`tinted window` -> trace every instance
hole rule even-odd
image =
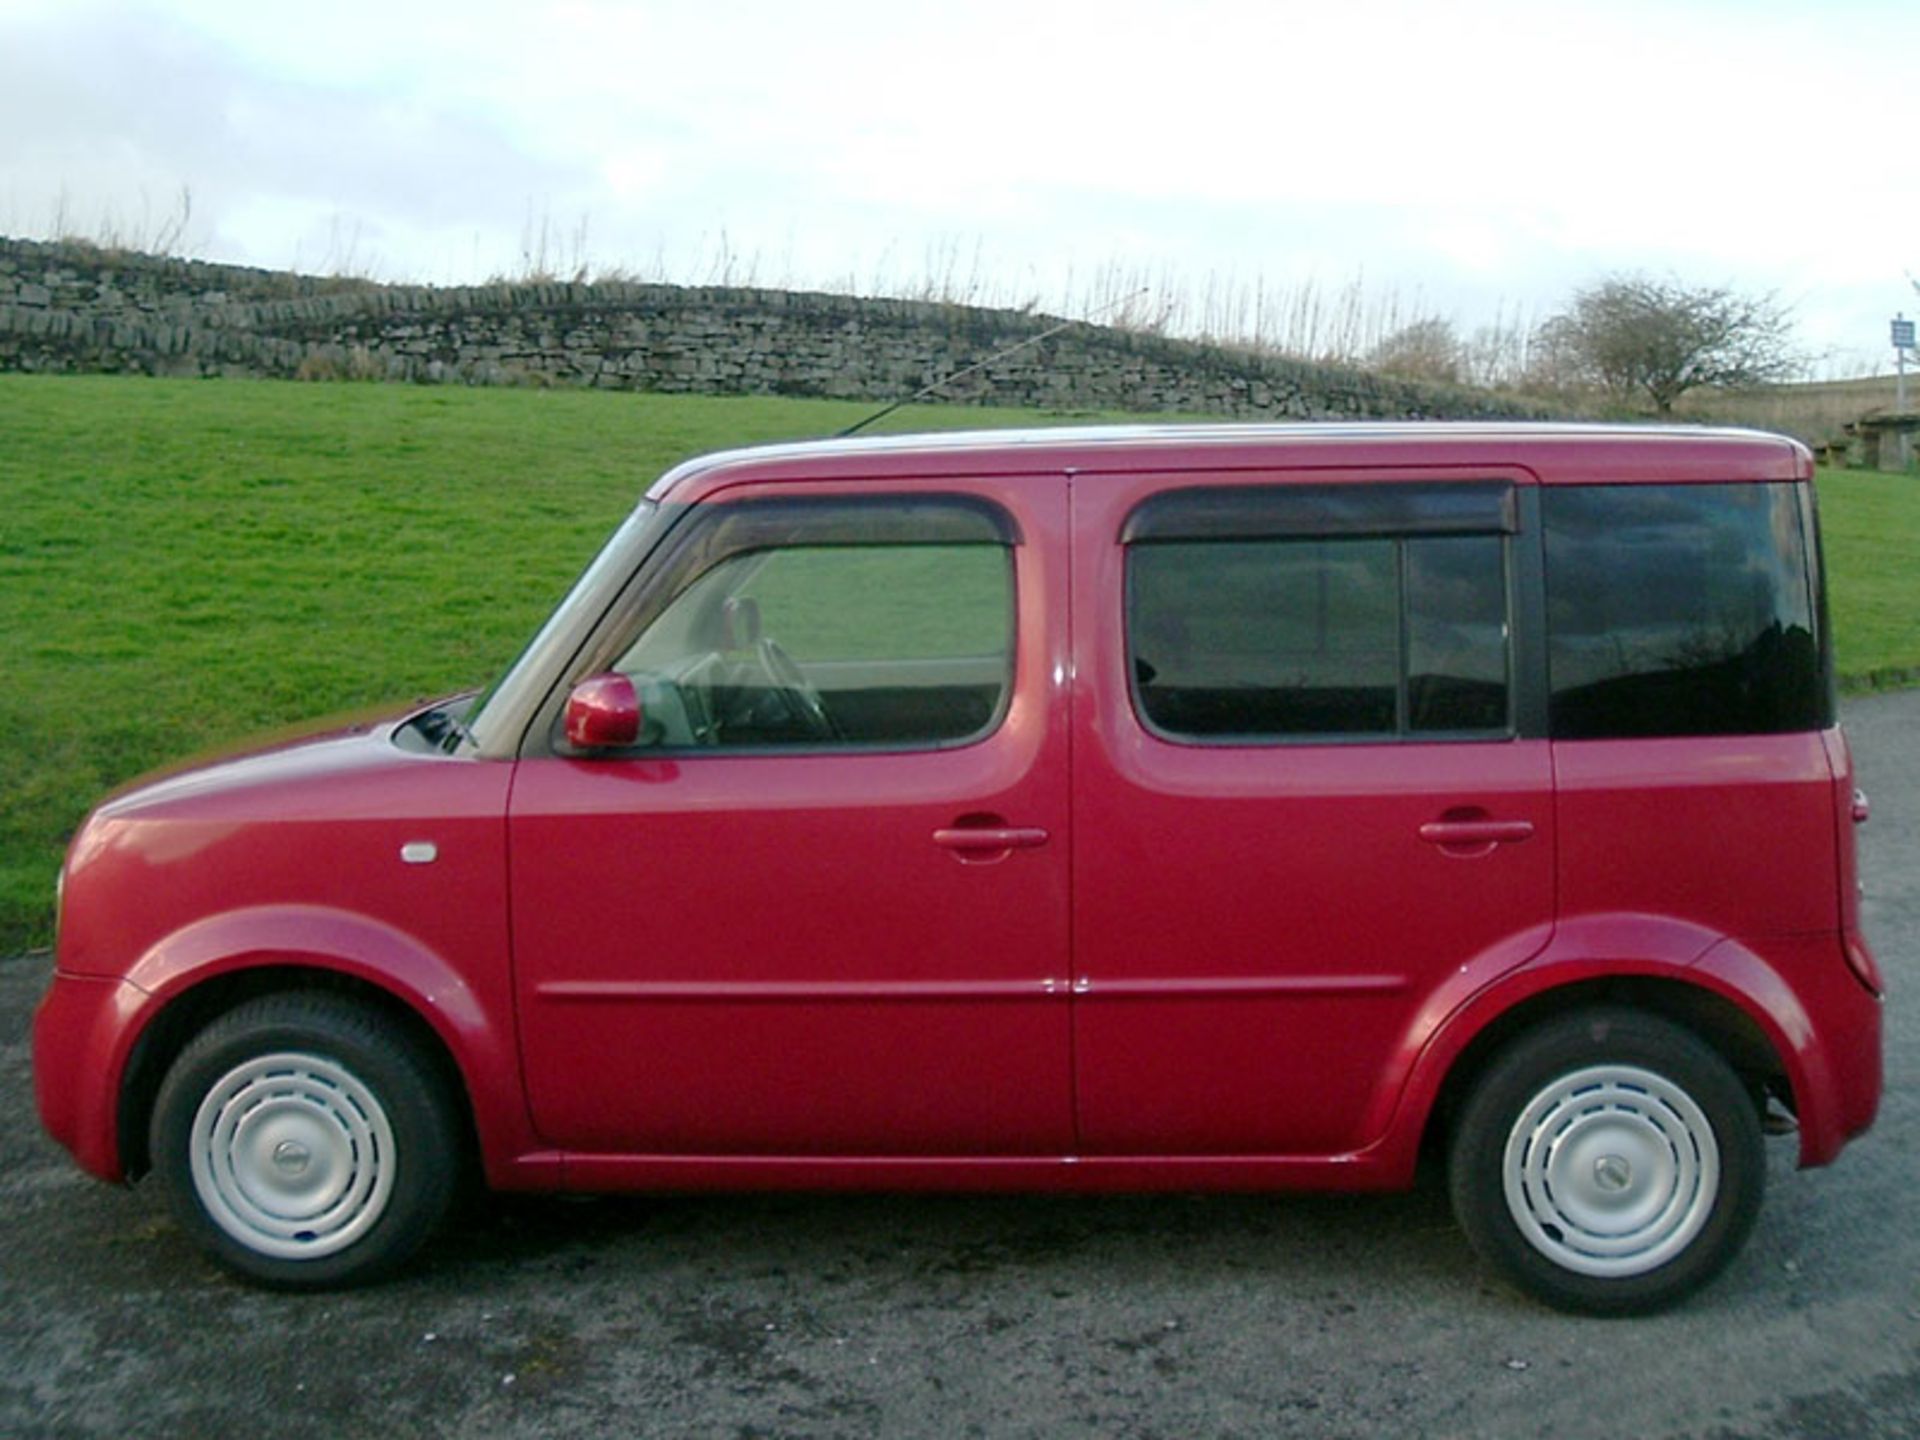
[[[1819,728],[1826,708],[1799,488],[1791,484],[1611,486],[1550,489],[1543,497],[1546,539],[1552,731],[1557,737],[1578,738],[1767,733]]]
[[[962,741],[988,729],[1003,707],[1011,680],[1013,617],[1012,554],[1004,544],[797,545],[745,552],[723,560],[687,586],[633,644],[615,667],[635,679],[649,723],[648,743],[667,746],[934,745]]]
[[[1387,738],[1405,734],[1504,731],[1508,712],[1505,543],[1498,535],[1400,538],[1141,543],[1128,548],[1129,638],[1138,705],[1148,723],[1164,733],[1197,738],[1346,736]]]
[[[1500,730],[1507,725],[1508,641],[1503,542],[1491,536],[1454,539],[1419,539],[1406,543],[1408,722],[1412,732]]]

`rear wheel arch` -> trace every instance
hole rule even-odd
[[[1443,1153],[1460,1109],[1486,1070],[1508,1046],[1530,1031],[1579,1010],[1604,1007],[1639,1011],[1677,1024],[1711,1047],[1738,1075],[1762,1111],[1769,1096],[1798,1113],[1789,1067],[1760,1024],[1735,1002],[1703,986],[1683,979],[1649,975],[1597,977],[1557,986],[1519,1001],[1483,1025],[1453,1058],[1423,1121],[1421,1153],[1431,1156]]]

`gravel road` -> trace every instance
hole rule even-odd
[[[44,955],[0,961],[0,1436],[804,1436],[1373,1436],[1912,1437],[1920,1434],[1920,1116],[1914,958],[1920,955],[1920,692],[1852,701],[1845,710],[1875,814],[1864,834],[1870,932],[1889,976],[1887,1095],[1878,1127],[1828,1171],[1795,1172],[1789,1142],[1773,1141],[1769,1199],[1750,1247],[1726,1277],[1680,1312],[1635,1322],[1578,1320],[1539,1309],[1489,1279],[1453,1228],[1438,1186],[1388,1198],[763,1197],[479,1202],[405,1277],[372,1291],[314,1298],[265,1295],[232,1282],[199,1258],[145,1190],[121,1191],[84,1179],[38,1130],[30,1099],[27,1028],[50,964]]]

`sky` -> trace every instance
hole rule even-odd
[[[1441,315],[1461,328],[1542,320],[1582,286],[1619,271],[1778,295],[1820,375],[1891,370],[1887,320],[1920,309],[1920,148],[1915,142],[1920,3],[1876,0],[1572,0],[1291,0],[1158,3],[685,0],[460,1],[0,0],[0,233],[162,243],[204,259],[444,285],[543,270],[944,295],[1081,315],[1143,283],[1183,297],[1182,323],[1228,328],[1265,308],[1361,298],[1376,322]]]

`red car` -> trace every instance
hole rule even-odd
[[[46,1127],[101,1178],[155,1173],[184,1225],[239,1273],[283,1287],[357,1282],[397,1265],[429,1234],[468,1167],[507,1190],[818,1188],[1382,1189],[1409,1185],[1424,1146],[1447,1156],[1456,1213],[1476,1248],[1524,1289],[1571,1309],[1645,1311],[1691,1292],[1737,1253],[1762,1201],[1764,1132],[1796,1129],[1800,1163],[1821,1166],[1873,1121],[1881,1084],[1879,975],[1859,927],[1853,822],[1865,817],[1836,715],[1809,454],[1792,441],[1751,433],[1566,427],[1313,426],[1064,431],[879,439],[740,451],[686,463],[657,483],[518,660],[486,693],[150,780],[105,801],[75,836],[64,874],[56,975],[36,1021],[37,1096]]]

